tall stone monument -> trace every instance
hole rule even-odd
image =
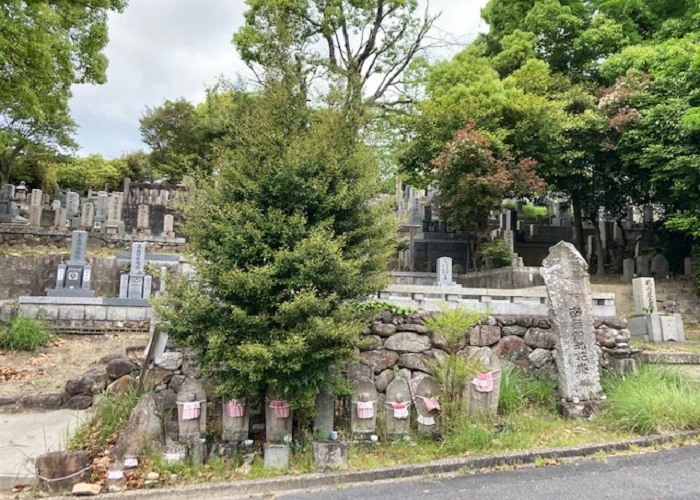
[[[122,217],[124,198],[122,193],[112,193],[109,199],[108,204],[107,219],[105,225],[105,230],[106,234],[111,235],[124,234],[124,224]]]
[[[47,290],[47,295],[55,297],[95,297],[95,293],[91,288],[91,267],[85,259],[87,247],[88,233],[85,231],[73,231],[71,243],[71,257],[66,263],[58,265],[55,288]]]
[[[592,307],[590,284],[586,261],[571,243],[562,241],[550,248],[549,256],[544,260],[541,271],[547,290],[550,319],[556,339],[555,358],[558,370],[559,390],[562,400],[558,406],[561,414],[570,417],[590,417],[594,411],[596,402],[602,391],[600,380]]]

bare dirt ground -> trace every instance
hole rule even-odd
[[[67,380],[81,375],[90,369],[91,364],[95,363],[105,356],[112,354],[124,354],[127,347],[134,346],[145,346],[148,341],[148,333],[138,334],[69,335],[58,336],[46,347],[32,353],[17,351],[8,351],[0,350],[0,396],[17,395],[29,395],[62,391]]]

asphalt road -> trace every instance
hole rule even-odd
[[[402,499],[477,499],[522,500],[570,499],[576,500],[621,499],[643,500],[648,499],[700,499],[700,446],[687,446],[659,452],[628,456],[610,457],[604,460],[581,459],[562,465],[475,474],[458,475],[441,478],[422,478],[418,480],[389,481],[308,492],[278,493],[275,498],[289,500]]]

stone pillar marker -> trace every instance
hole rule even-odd
[[[634,314],[648,314],[658,312],[657,307],[655,287],[655,282],[654,278],[637,278],[632,280],[633,292]]]
[[[456,284],[453,280],[452,271],[452,259],[449,257],[440,257],[437,261],[438,286],[453,286]]]
[[[137,230],[139,233],[150,234],[150,214],[149,205],[142,204],[138,205],[137,212]]]
[[[164,220],[163,231],[162,236],[168,238],[175,238],[174,225],[174,216],[170,214],[164,215]]]
[[[560,413],[569,417],[590,417],[594,410],[594,402],[602,392],[600,379],[591,301],[590,281],[585,260],[572,244],[563,241],[550,248],[549,255],[544,261],[541,270],[547,291],[550,319],[552,323],[552,330],[556,337],[556,352],[555,358],[558,370],[559,390],[562,400],[558,406]]]
[[[33,189],[31,196],[31,203],[29,209],[29,226],[34,227],[41,227],[41,217],[43,209],[43,192],[38,189]]]
[[[89,230],[93,228],[94,219],[95,215],[95,205],[91,202],[86,202],[82,204],[81,209],[80,223],[81,229],[85,230]]]

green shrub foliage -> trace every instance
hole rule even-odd
[[[184,227],[194,259],[196,279],[174,283],[165,300],[158,306],[173,338],[198,351],[200,365],[223,396],[256,397],[275,386],[296,408],[311,408],[317,390],[337,392],[343,388],[339,368],[352,358],[361,328],[356,304],[381,288],[395,227],[389,206],[375,199],[379,187],[376,165],[372,152],[359,138],[357,119],[341,109],[312,109],[284,83],[270,81],[259,94],[239,94],[239,116],[219,148],[216,173],[195,183],[183,208],[186,222]]]
[[[9,325],[3,330],[0,324],[0,348],[4,348],[13,350],[34,351],[40,347],[45,346],[53,336],[52,329],[39,319],[25,317],[20,315],[13,318]]]

